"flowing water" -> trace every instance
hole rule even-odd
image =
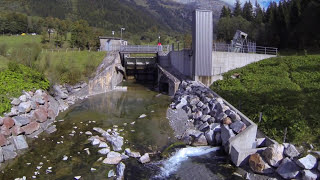
[[[87,140],[89,136],[84,133],[89,130],[95,135],[99,134],[92,131],[92,127],[100,127],[106,130],[115,127],[121,131],[120,134],[126,141],[122,149],[129,147],[132,151],[139,151],[142,155],[146,152],[156,155],[151,155],[152,162],[146,165],[139,164],[136,159],[131,158],[122,162],[126,163],[125,175],[125,179],[233,179],[232,173],[234,169],[228,162],[224,154],[219,151],[215,148],[209,148],[205,147],[197,148],[190,147],[181,149],[174,154],[171,158],[163,159],[157,154],[176,141],[167,119],[166,118],[166,111],[171,99],[165,95],[161,95],[143,86],[131,82],[123,85],[129,86],[127,92],[111,92],[91,97],[78,103],[65,112],[60,114],[58,120],[64,120],[56,122],[58,130],[52,134],[48,135],[44,133],[38,138],[29,143],[29,147],[28,151],[10,163],[0,174],[0,179],[7,180],[25,176],[30,179],[36,174],[36,179],[74,179],[75,176],[80,176],[84,179],[107,179],[107,175],[110,169],[116,170],[115,165],[106,165],[97,160],[104,155],[98,154],[99,147],[93,147]],[[146,118],[138,118],[142,114],[146,114]],[[84,150],[89,147],[90,155]],[[68,156],[68,160],[63,160],[64,156]],[[97,169],[91,172],[91,168]]]

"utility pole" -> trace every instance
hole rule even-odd
[[[126,28],[121,28],[121,42],[122,40],[122,31],[126,30],[124,29]]]

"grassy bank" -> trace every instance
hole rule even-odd
[[[285,128],[287,128],[287,140],[296,144],[311,143],[320,148],[320,122],[318,119],[320,115],[320,55],[311,55],[309,56],[298,56],[278,57],[269,59],[254,63],[242,68],[230,71],[224,74],[224,80],[215,82],[211,87],[212,89],[238,108],[251,119],[259,124],[259,128],[269,136],[281,142],[283,140]],[[240,78],[234,79],[230,77],[235,73],[240,73]],[[259,112],[262,112],[262,121],[259,123]]]

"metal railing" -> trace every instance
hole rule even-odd
[[[170,45],[163,45],[157,46],[151,45],[123,45],[125,46],[120,46],[120,52],[144,52],[149,53],[155,52],[153,53],[162,52],[168,52],[172,49]]]
[[[241,46],[232,46],[231,44],[219,43],[214,43],[213,48],[214,51],[223,52],[228,52],[245,53],[261,54],[270,55],[277,55],[278,51],[278,48],[271,47],[255,46],[250,45],[252,46],[245,45]]]

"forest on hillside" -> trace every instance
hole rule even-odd
[[[258,45],[277,47],[281,49],[287,49],[319,51],[320,45],[320,35],[319,33],[320,25],[319,21],[320,17],[320,1],[316,0],[281,0],[279,3],[271,2],[267,9],[262,9],[260,5],[255,2],[255,9],[250,1],[241,6],[240,1],[237,0],[233,12],[228,7],[224,7],[221,12],[221,17],[218,23],[216,32],[219,40],[229,42],[232,38],[236,30],[238,29],[248,33],[251,40],[256,41]]]

